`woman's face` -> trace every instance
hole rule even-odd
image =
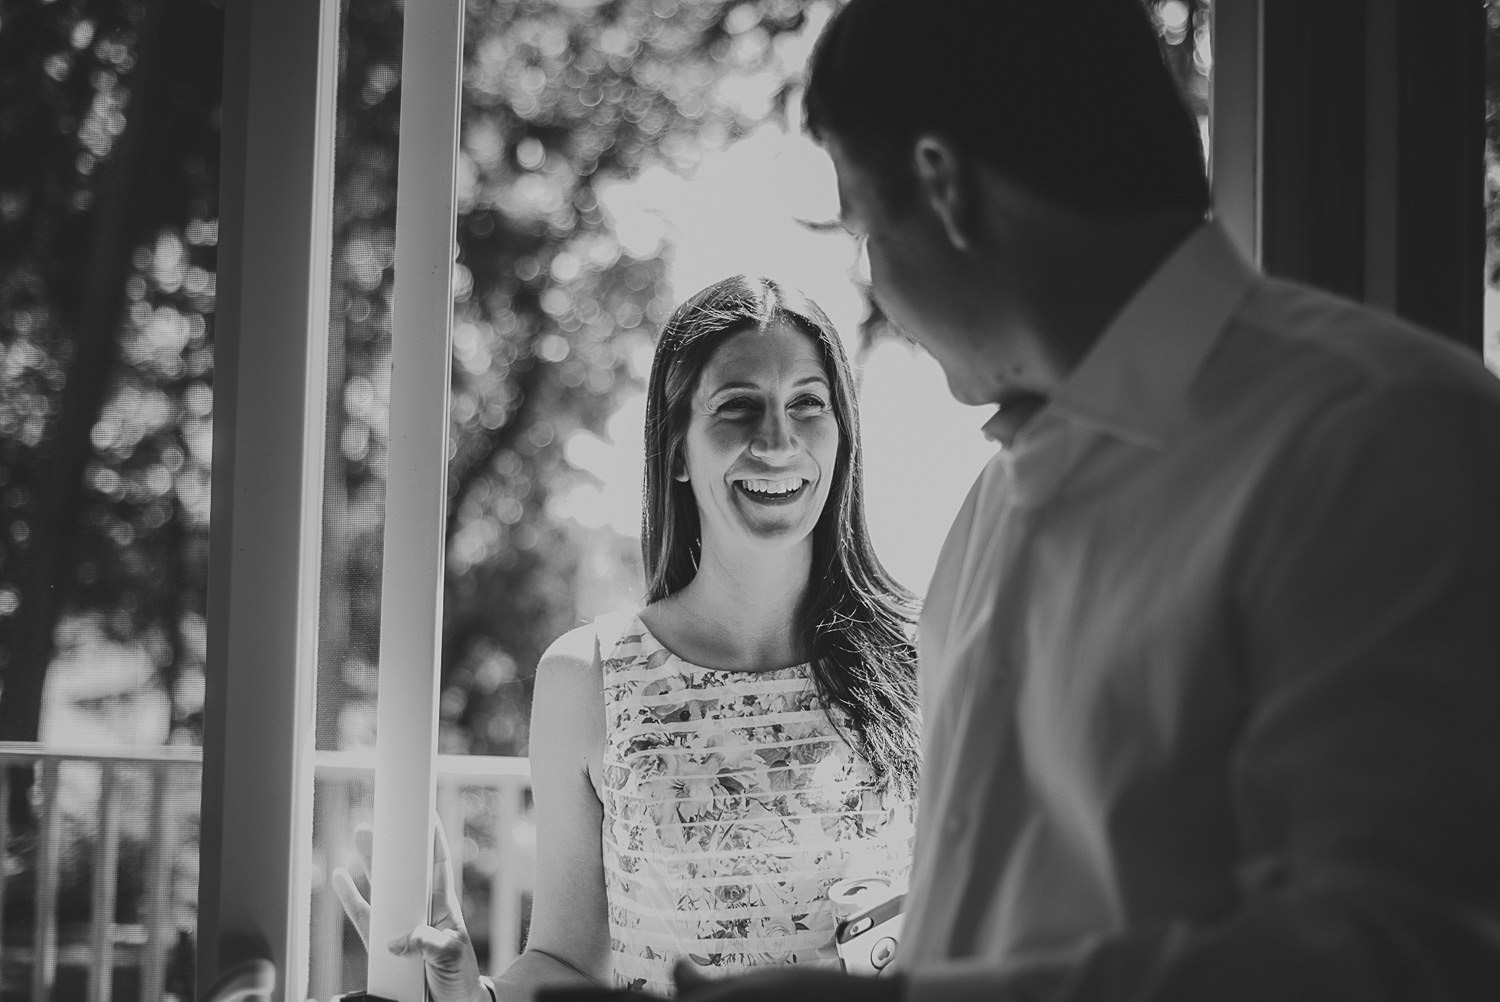
[[[684,446],[685,468],[677,471],[676,478],[690,483],[698,508],[705,556],[748,544],[759,546],[795,544],[809,539],[828,497],[838,455],[840,432],[823,358],[813,338],[792,326],[780,325],[763,331],[749,330],[727,337],[710,356],[694,392]]]

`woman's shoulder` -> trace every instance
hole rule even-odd
[[[573,673],[592,665],[596,659],[597,644],[594,625],[590,623],[576,627],[561,635],[550,644],[539,660],[538,671],[550,671],[556,673]]]
[[[639,639],[638,610],[632,607],[604,614],[561,635],[543,653],[538,664],[538,672],[566,676],[584,675],[597,681],[602,665],[622,644]]]
[[[544,652],[537,663],[536,675],[538,695],[549,690],[570,699],[596,697],[600,689],[601,673],[599,649],[594,624],[589,623],[574,628],[558,637]]]
[[[587,775],[590,783],[595,783],[603,741],[602,680],[592,624],[584,624],[561,635],[545,650],[537,665],[531,715],[531,754],[535,784],[556,790],[556,782],[573,782],[565,778],[577,768]]]

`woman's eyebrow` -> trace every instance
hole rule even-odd
[[[743,381],[731,381],[719,385],[710,391],[709,395],[713,396],[730,391],[758,391],[761,387],[754,383]]]
[[[745,381],[731,381],[719,385],[711,390],[708,395],[712,397],[725,392],[738,391],[758,391],[763,388],[758,384]],[[795,387],[801,387],[812,384],[831,385],[826,376],[822,374],[811,374],[795,380],[791,385]]]

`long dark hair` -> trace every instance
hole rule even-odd
[[[699,516],[690,485],[676,480],[695,391],[702,373],[714,351],[732,334],[786,325],[808,334],[818,347],[830,384],[833,409],[841,434],[829,495],[813,532],[813,578],[793,624],[810,658],[813,681],[826,708],[842,711],[847,728],[832,711],[829,718],[871,764],[883,786],[914,792],[918,761],[916,655],[910,637],[917,610],[916,598],[889,575],[873,552],[864,516],[862,452],[853,379],[848,358],[828,316],[806,296],[763,277],[729,277],[692,296],[673,313],[658,339],[647,390],[642,550],[649,602],[657,602],[687,585],[695,577],[702,547]]]

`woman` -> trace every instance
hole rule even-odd
[[[768,964],[836,962],[830,885],[845,877],[883,876],[899,885],[906,877],[916,770],[915,654],[909,639],[916,603],[884,570],[871,549],[864,521],[857,412],[849,363],[829,320],[817,305],[769,280],[739,276],[699,292],[674,312],[658,342],[648,389],[642,549],[648,586],[646,605],[574,630],[553,643],[538,666],[531,734],[538,854],[533,914],[526,950],[494,984],[499,1002],[529,999],[539,985],[598,981],[670,995],[673,963],[686,957],[717,975]],[[411,945],[425,950],[431,983],[460,972],[433,970],[436,955],[472,971],[472,962],[415,933]]]

